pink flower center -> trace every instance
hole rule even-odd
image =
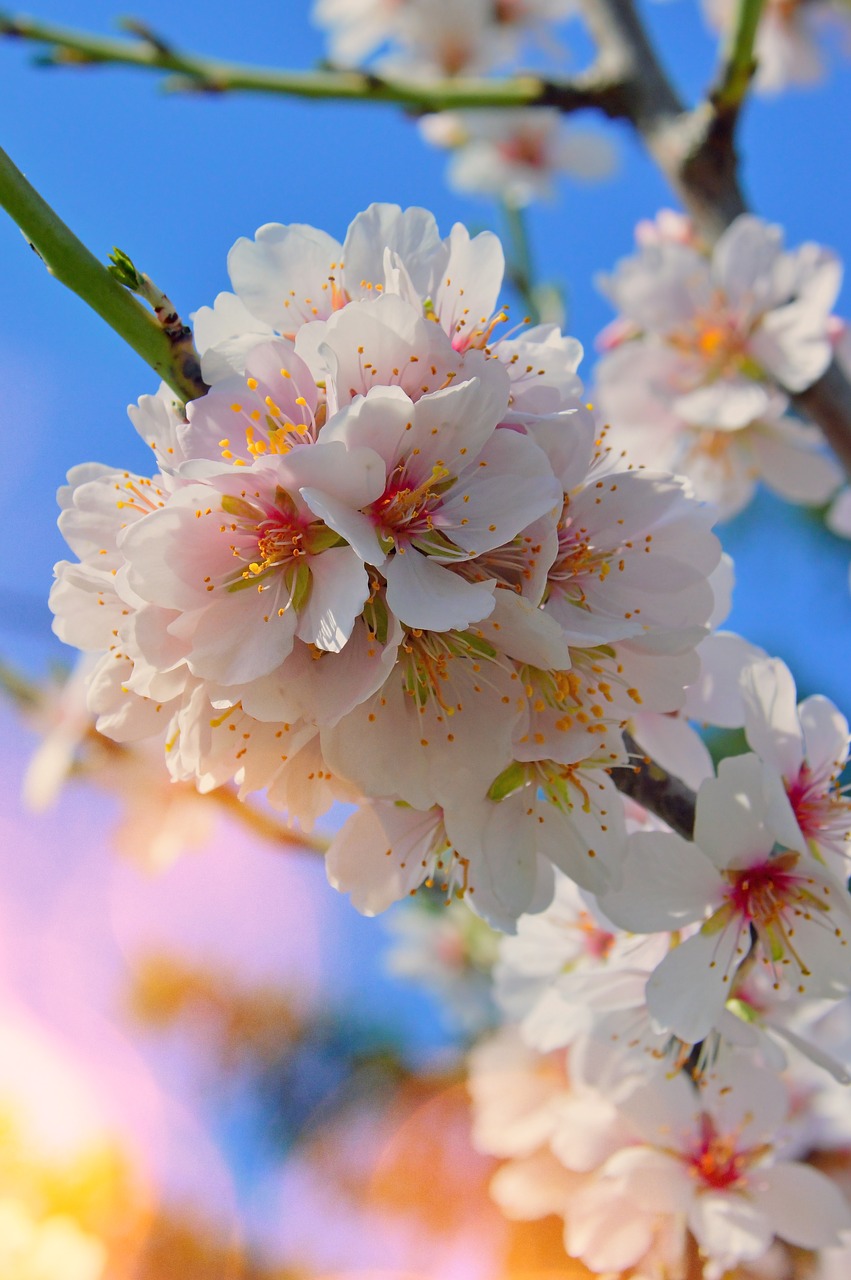
[[[412,483],[405,471],[405,462],[398,464],[391,476],[383,495],[370,505],[369,512],[376,526],[384,536],[395,540],[398,535],[411,536],[428,532],[434,528],[433,515],[441,503],[442,493],[442,482],[449,476],[446,468],[439,465],[434,466],[430,475],[418,484]]]
[[[731,884],[726,896],[735,913],[758,926],[770,926],[779,920],[792,903],[797,903],[802,896],[800,878],[792,873],[799,859],[797,854],[787,853],[740,871],[731,871],[726,874]]]
[[[746,1151],[738,1151],[735,1136],[718,1134],[710,1117],[704,1116],[702,1120],[702,1131],[700,1143],[688,1158],[689,1174],[708,1188],[714,1190],[727,1190],[743,1182],[745,1170],[758,1153]]]
[[[815,772],[804,762],[795,780],[786,784],[786,792],[799,826],[806,839],[822,845],[841,856],[845,854],[851,820],[851,802],[831,775],[829,764]]]
[[[504,139],[497,144],[499,153],[509,162],[543,170],[547,168],[547,156],[543,137],[530,133],[523,133]]]

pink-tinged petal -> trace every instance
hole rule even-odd
[[[768,388],[744,377],[734,377],[724,378],[713,384],[676,397],[673,401],[673,410],[689,424],[714,430],[735,432],[762,418],[769,410],[772,400],[772,394]]]
[[[682,1161],[663,1152],[640,1147],[622,1148],[606,1162],[605,1177],[618,1182],[626,1199],[647,1213],[673,1214],[686,1212],[693,1198],[694,1186]],[[664,1145],[669,1142],[671,1133],[680,1134],[679,1128],[669,1112],[665,1131],[656,1138]]]
[[[474,629],[476,635],[489,641],[500,651],[520,662],[544,670],[568,670],[571,664],[569,648],[557,623],[541,610],[531,605],[522,597],[506,590],[496,590],[495,603],[492,613]]]
[[[813,317],[801,303],[791,303],[767,314],[749,344],[755,357],[777,380],[781,386],[792,392],[803,391],[825,373],[834,351],[828,334],[827,315]]]
[[[413,432],[408,442],[408,451],[413,446],[419,449],[419,463],[428,471],[434,466],[445,468],[449,474],[456,474],[474,459],[488,458],[480,451],[494,438],[494,431],[506,409],[509,387],[508,378],[499,362],[481,359],[481,353],[471,353],[465,365],[466,381],[457,381],[448,387],[423,396],[416,403]]]
[[[441,660],[443,675],[436,690],[422,706],[406,688],[406,681],[417,682],[417,654],[406,654],[380,692],[355,708],[336,725],[322,730],[323,749],[332,769],[357,784],[366,795],[402,798],[417,808],[426,809],[435,804],[467,803],[473,795],[484,795],[492,782],[512,761],[511,743],[515,723],[520,713],[511,674],[495,663],[455,655],[450,649]],[[424,683],[429,672],[422,669],[419,678]]]
[[[257,231],[255,239],[239,238],[228,255],[228,270],[236,293],[251,313],[283,333],[295,332],[301,324],[329,315],[334,302],[328,276],[341,274],[342,246],[325,232],[306,225],[266,224]]]
[[[561,507],[563,496],[560,485],[553,474],[545,454],[529,439],[513,431],[501,430],[493,433],[471,468],[461,475],[458,482],[448,494],[434,522],[473,557],[507,543],[526,526],[549,512],[556,516]]]
[[[296,349],[312,370],[316,379],[325,379],[329,418],[359,395],[365,395],[373,387],[398,385],[413,400],[438,390],[454,378],[469,377],[471,371],[462,357],[454,351],[441,328],[398,296],[386,294],[370,302],[353,302],[336,313],[325,323],[301,327],[296,338]]]
[[[213,308],[201,307],[192,316],[196,345],[201,355],[201,369],[204,380],[212,387],[233,375],[243,373],[249,352],[258,342],[273,335],[273,328],[250,312],[242,301],[233,294],[224,292],[217,295]]]
[[[490,1194],[503,1213],[510,1219],[525,1221],[538,1219],[553,1214],[564,1215],[571,1194],[578,1180],[576,1175],[571,1173],[545,1148],[529,1156],[511,1160],[500,1166],[489,1184]]]
[[[344,647],[351,635],[355,620],[359,616],[370,593],[369,577],[363,563],[349,546],[328,549],[320,555],[311,558],[311,585],[308,597],[301,610],[296,633],[301,640],[314,644],[321,650],[337,653]]]
[[[763,785],[767,808],[766,819],[768,827],[778,843],[785,848],[809,856],[809,848],[790,801],[783,778],[777,770],[769,765],[763,765]]]
[[[787,437],[776,432],[756,430],[750,434],[750,447],[761,478],[770,489],[793,502],[806,505],[821,505],[829,500],[844,479],[842,469],[834,459],[815,450],[815,441],[811,438],[800,439]]]
[[[587,1172],[599,1168],[618,1150],[624,1140],[623,1123],[615,1104],[604,1096],[595,1092],[578,1092],[559,1099],[555,1105],[557,1126],[550,1142],[550,1147],[568,1169],[578,1172]]]
[[[343,442],[347,448],[369,448],[381,457],[387,473],[411,452],[412,442],[414,403],[404,390],[397,386],[377,386],[370,389],[365,395],[339,411],[323,429],[322,440]]]
[[[733,304],[750,305],[758,297],[762,303],[770,305],[774,300],[764,295],[775,264],[782,252],[783,234],[779,226],[767,224],[760,218],[750,215],[740,215],[719,238],[713,253],[712,271],[716,281]]]
[[[681,779],[691,788],[696,791],[704,780],[714,775],[714,768],[711,756],[702,738],[682,717],[662,715],[651,713],[640,713],[632,719],[632,735],[641,748],[661,767]]]
[[[369,630],[362,619],[357,619],[351,637],[339,653],[319,652],[312,646],[297,642],[283,665],[263,680],[258,680],[238,693],[244,709],[258,720],[279,721],[295,721],[302,717],[318,725],[333,725],[355,707],[375,693],[384,683],[392,670],[402,632],[400,626],[392,620],[386,644],[382,646]]]
[[[640,933],[674,930],[702,919],[710,906],[720,904],[723,894],[723,880],[699,848],[671,832],[640,832],[630,836],[623,868],[623,879],[619,887],[601,896],[599,904],[607,916],[621,928]]]
[[[468,803],[449,805],[445,807],[445,821],[447,833],[454,846],[469,862],[475,909],[499,929],[513,932],[518,918],[527,910],[535,888],[537,872],[537,837],[519,807],[509,801],[498,804],[486,798],[471,797]]]
[[[750,746],[765,762],[773,766],[788,780],[797,778],[803,759],[803,737],[797,711],[794,679],[785,664],[778,659],[766,659],[747,668],[742,675],[742,694],[745,711],[745,731]]]
[[[619,1110],[632,1130],[632,1142],[639,1140],[651,1147],[680,1151],[689,1149],[693,1141],[699,1140],[702,1107],[700,1096],[684,1072],[670,1075],[659,1073],[649,1082],[627,1091],[619,1101]],[[631,1170],[631,1162],[627,1159],[625,1172]],[[680,1175],[685,1182],[683,1167],[680,1163]],[[652,1187],[647,1190],[652,1194]]]
[[[835,1183],[816,1169],[800,1163],[779,1163],[774,1167],[756,1172],[750,1194],[755,1204],[770,1222],[777,1236],[803,1249],[816,1249],[838,1244],[840,1233],[851,1230],[851,1208]]]
[[[637,1265],[653,1243],[656,1223],[654,1215],[643,1213],[632,1205],[626,1204],[616,1181],[591,1183],[571,1197],[565,1227],[565,1246],[569,1255],[579,1258],[595,1272],[619,1273]]]
[[[225,686],[241,684],[269,674],[286,658],[292,648],[297,619],[293,609],[285,609],[276,591],[261,594],[254,589],[228,595],[222,593],[216,607],[181,612],[169,628],[172,635],[189,646],[186,657],[187,666],[199,678]]]
[[[447,240],[449,254],[442,277],[434,290],[433,302],[442,327],[456,345],[462,344],[487,323],[496,307],[504,272],[504,254],[499,238],[490,232],[483,232],[472,238],[463,224],[455,223]]]
[[[386,595],[388,607],[407,626],[433,631],[462,630],[486,617],[494,608],[495,582],[470,583],[439,563],[411,548],[400,550],[381,566],[387,583]]]
[[[733,924],[726,929],[716,932],[699,932],[672,949],[650,977],[647,987],[647,1006],[656,1023],[689,1045],[704,1039],[712,1029],[730,993],[733,973],[746,954],[750,936],[745,928]]]
[[[750,1057],[734,1057],[724,1064],[722,1059],[717,1070],[707,1074],[700,1090],[704,1109],[713,1119],[718,1134],[735,1134],[737,1150],[755,1149],[767,1141],[773,1141],[787,1117],[790,1100],[787,1086],[778,1073],[766,1070],[764,1062],[757,1066]]]
[[[698,646],[701,668],[699,679],[687,690],[684,711],[688,718],[727,728],[736,728],[743,725],[745,716],[740,684],[740,676],[752,662],[767,657],[763,650],[731,632],[716,632],[706,637]]]
[[[349,543],[362,561],[375,566],[383,566],[388,553],[382,548],[373,520],[347,503],[311,487],[302,487],[300,495],[314,514]]]
[[[720,764],[718,778],[705,780],[698,793],[695,824],[695,843],[718,868],[747,865],[754,860],[767,857],[774,843],[766,828],[766,802],[764,793],[762,765],[757,756],[749,755],[724,759]]]
[[[434,215],[422,208],[413,207],[403,210],[395,204],[374,203],[355,217],[348,230],[341,255],[344,263],[343,280],[348,294],[353,298],[370,297],[377,285],[385,285],[385,254],[388,249],[399,257],[419,297],[429,297],[447,262],[448,251],[441,241]],[[366,284],[372,284],[373,290],[367,290]]]
[[[371,448],[346,447],[340,442],[323,440],[314,445],[295,450],[277,465],[284,485],[292,492],[304,487],[324,492],[356,508],[366,505],[384,491],[385,470],[381,457]]]
[[[370,916],[378,914],[419,886],[425,874],[421,864],[421,845],[436,825],[433,813],[406,809],[401,811],[392,831],[388,831],[386,823],[392,821],[393,804],[363,804],[336,835],[326,855],[326,871],[330,884],[338,891],[349,894],[353,905],[363,914]],[[404,822],[408,830],[399,829]]]
[[[767,1251],[774,1234],[767,1216],[744,1196],[736,1193],[704,1192],[694,1198],[688,1217],[688,1225],[700,1247],[710,1258],[719,1260],[726,1271],[737,1262],[754,1260],[761,1257]]]
[[[849,745],[849,725],[844,715],[826,697],[815,695],[804,700],[798,708],[800,721],[804,734],[807,762],[814,773],[826,765],[832,772],[839,772],[847,761]]]

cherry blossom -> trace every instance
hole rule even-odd
[[[565,126],[561,112],[537,108],[533,110],[511,109],[475,112],[437,113],[424,117],[419,129],[428,142],[452,152],[447,178],[450,186],[460,191],[501,197],[520,208],[539,199],[551,199],[555,194],[555,177],[563,174],[579,180],[598,180],[610,175],[616,163],[614,150],[603,135]]]
[[[837,998],[851,990],[851,966],[848,955],[851,902],[843,885],[808,855],[786,850],[774,852],[775,837],[767,825],[760,764],[755,756],[722,760],[718,778],[705,781],[698,794],[694,844],[670,833],[632,835],[621,887],[602,896],[601,907],[620,927],[646,932],[677,930],[698,922],[701,927],[669,952],[648,981],[648,1007],[658,1023],[689,1044],[701,1040],[714,1024],[734,986],[735,974],[746,961],[763,965],[778,985],[784,982],[795,995]]]
[[[745,726],[748,742],[766,766],[765,771],[769,821],[779,841],[802,854],[810,852],[833,867],[839,875],[846,875],[851,837],[851,805],[838,780],[848,762],[849,732],[846,718],[825,698],[816,694],[796,706],[795,684],[790,672],[779,659],[767,660],[750,665],[741,676],[746,711]]]
[[[810,243],[793,251],[783,250],[781,230],[743,214],[723,234],[711,254],[675,224],[659,223],[653,236],[642,236],[637,256],[623,260],[602,285],[622,314],[604,337],[605,355],[597,369],[600,408],[617,424],[613,435],[644,463],[687,472],[703,497],[710,497],[729,516],[747,503],[757,477],[795,502],[825,502],[841,479],[835,464],[821,455],[815,431],[787,416],[788,392],[803,390],[824,372],[832,356],[833,321],[830,315],[841,277],[840,265],[830,252]]]

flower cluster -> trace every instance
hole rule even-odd
[[[460,7],[452,0],[315,0],[313,19],[328,32],[331,60],[346,65],[356,65],[369,56],[389,46],[390,51],[378,61],[381,68],[426,77],[476,74],[493,69],[516,56],[522,43],[530,36],[547,39],[547,25],[575,13],[577,0],[466,0]]]
[[[632,810],[623,878],[618,888],[592,895],[560,876],[553,902],[543,913],[521,917],[516,936],[503,940],[494,974],[497,998],[509,1023],[475,1050],[470,1064],[476,1140],[481,1149],[509,1159],[494,1180],[493,1194],[510,1217],[531,1218],[554,1212],[565,1219],[565,1248],[594,1272],[639,1274],[648,1280],[689,1273],[714,1280],[745,1264],[761,1264],[755,1275],[798,1276],[786,1247],[823,1252],[825,1268],[847,1261],[851,1214],[844,1176],[851,1140],[844,1090],[850,1080],[851,902],[846,886],[851,852],[851,803],[838,783],[850,753],[848,723],[828,700],[815,695],[796,705],[795,683],[781,662],[757,656],[741,665],[738,692],[749,754],[726,758],[698,790],[694,841],[685,841],[637,806]]]
[[[594,893],[616,887],[622,874],[626,836],[623,806],[608,771],[626,760],[621,731],[634,713],[677,714],[701,668],[698,650],[716,605],[710,578],[720,555],[710,518],[681,480],[633,469],[607,447],[575,373],[582,349],[552,326],[503,333],[501,246],[489,232],[471,239],[460,224],[443,240],[428,213],[377,204],[355,219],[343,245],[311,227],[269,225],[234,246],[228,261],[234,289],[195,317],[208,393],[181,412],[164,392],[143,398],[130,417],[157,457],[157,473],[147,477],[92,464],[76,468],[61,495],[61,527],[79,561],[59,564],[51,601],[60,638],[100,655],[88,678],[88,702],[100,732],[124,741],[161,737],[172,775],[208,790],[235,778],[243,794],[260,789],[306,828],[338,798],[361,804],[330,848],[328,875],[362,910],[373,913],[428,882],[460,895],[500,928],[552,898],[554,865]]]
[[[640,461],[689,475],[699,495],[716,503],[723,517],[733,515],[748,503],[758,479],[792,502],[823,504],[840,483],[841,473],[834,461],[822,455],[817,431],[789,414],[789,393],[805,390],[824,373],[832,357],[836,323],[831,315],[841,279],[841,266],[833,254],[811,243],[792,251],[783,249],[781,229],[748,214],[737,218],[711,251],[698,240],[687,220],[669,214],[639,228],[638,254],[622,261],[602,286],[621,314],[601,337],[603,356],[597,367],[598,404],[617,426],[617,436]]]

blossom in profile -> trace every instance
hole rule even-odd
[[[596,181],[610,176],[616,164],[616,152],[605,135],[568,126],[560,112],[554,109],[537,108],[438,113],[426,116],[420,121],[420,131],[428,142],[452,152],[448,168],[448,185],[459,191],[505,199],[511,205],[521,207],[541,199],[553,199],[559,175],[582,181]]]
[[[764,764],[768,819],[779,841],[789,849],[811,854],[830,866],[840,876],[847,876],[851,841],[851,804],[840,781],[849,756],[849,729],[847,719],[827,698],[816,694],[797,704],[793,676],[779,659],[767,659],[750,665],[741,675],[745,712],[745,730],[748,742]]]

